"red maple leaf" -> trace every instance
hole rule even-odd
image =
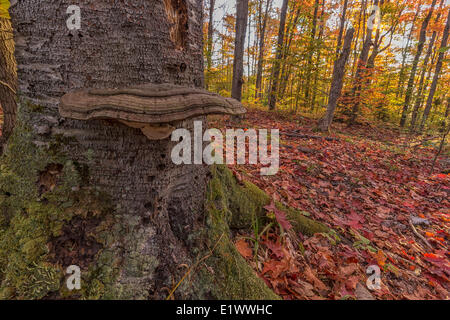
[[[283,257],[283,253],[281,244],[277,242],[278,243],[276,243],[269,241],[264,242],[264,243],[272,252],[277,258],[281,258]]]
[[[276,208],[275,204],[272,200],[272,202],[270,205],[263,207],[269,212],[275,213],[274,214],[277,221],[282,227],[282,228],[286,230],[290,230],[292,227],[291,223],[288,221],[286,216],[285,212],[282,211]]]

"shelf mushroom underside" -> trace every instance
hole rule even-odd
[[[78,120],[107,119],[115,120],[131,127],[140,129],[149,140],[158,140],[168,138],[175,128],[176,123],[190,118],[212,114],[219,114],[240,115],[246,112],[239,101],[229,98],[224,98],[218,95],[199,89],[190,89],[176,88],[168,92],[137,89],[83,90],[68,93],[61,98],[59,109],[61,116]]]

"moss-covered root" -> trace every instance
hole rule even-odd
[[[280,299],[257,275],[237,251],[229,236],[230,232],[229,225],[230,224],[233,210],[232,202],[237,199],[232,199],[228,189],[229,184],[233,181],[234,177],[228,175],[228,169],[221,167],[212,167],[212,178],[208,186],[206,204],[206,217],[208,246],[211,250],[211,255],[205,262],[207,267],[200,269],[200,286],[202,293],[199,295],[205,298],[241,300],[245,299],[254,300],[260,300],[267,299],[269,300]],[[250,206],[255,205],[248,201],[246,205]]]
[[[280,299],[254,272],[237,251],[229,237],[230,228],[250,228],[256,219],[263,219],[265,215],[264,206],[270,204],[270,197],[253,184],[246,182],[244,186],[239,185],[230,170],[223,166],[216,166],[211,168],[212,176],[207,193],[206,207],[209,248],[214,249],[211,257],[205,261],[210,268],[202,270],[203,286],[211,292],[215,298],[228,299]],[[328,232],[329,230],[325,225],[307,218],[299,211],[286,207],[276,202],[277,207],[286,212],[289,219],[296,230],[310,236],[315,233]]]
[[[266,213],[264,207],[270,204],[271,200],[267,194],[252,183],[245,181],[243,186],[239,185],[230,170],[222,166],[213,168],[213,176],[218,178],[221,181],[222,187],[227,196],[227,204],[230,212],[230,226],[233,228],[247,228],[251,227],[255,217],[260,219],[265,217]],[[326,233],[330,231],[328,227],[321,223],[313,220],[307,217],[300,211],[283,205],[276,201],[275,206],[286,213],[288,218],[296,231],[308,236],[312,236],[316,233]]]

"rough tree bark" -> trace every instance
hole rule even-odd
[[[2,153],[3,145],[10,135],[13,127],[16,116],[16,102],[15,97],[17,89],[17,75],[15,67],[16,65],[14,54],[14,43],[11,23],[9,19],[5,17],[0,17],[0,156]]]
[[[450,21],[450,10],[447,17],[446,27],[445,27],[438,57],[432,83],[431,84],[423,116],[420,124],[419,131],[422,132],[428,118],[429,114],[431,110],[433,100],[436,90],[446,51],[448,50],[447,43],[449,35]]]
[[[352,28],[346,32],[343,49],[339,57],[335,62],[334,66],[333,75],[328,104],[326,114],[319,122],[318,128],[322,131],[329,131],[330,126],[333,120],[335,109],[342,90],[343,84],[343,80],[345,73],[345,68],[350,54],[352,41],[355,30]]]
[[[406,123],[407,117],[408,115],[409,105],[411,101],[414,87],[415,77],[420,57],[422,53],[426,39],[426,33],[430,19],[431,19],[437,0],[433,0],[430,8],[426,16],[421,25],[421,28],[419,34],[419,41],[417,46],[417,50],[412,64],[410,75],[407,86],[403,108],[401,117],[400,122],[400,126],[403,127]]]
[[[275,61],[274,60],[272,75],[272,83],[270,89],[268,100],[269,106],[269,110],[274,110],[276,106],[280,70],[280,66],[283,48],[284,37],[286,18],[287,9],[288,5],[288,0],[283,0],[281,11],[279,28],[277,45]]]
[[[248,18],[248,0],[237,0],[236,13],[236,34],[235,39],[234,58],[233,67],[232,90],[232,98],[241,101],[242,94],[243,76],[243,62],[245,42],[247,26]]]
[[[256,275],[239,255],[230,240],[228,223],[231,210],[226,207],[225,191],[220,188],[220,181],[208,167],[203,165],[174,165],[169,155],[175,143],[169,140],[150,141],[137,129],[106,120],[80,121],[60,118],[57,108],[61,95],[79,88],[110,88],[145,83],[169,83],[195,87],[203,87],[202,26],[202,1],[168,0],[113,2],[108,0],[82,1],[81,8],[81,29],[69,31],[65,23],[69,16],[66,11],[73,1],[21,0],[11,8],[18,66],[19,92],[18,119],[0,163],[0,298],[58,298],[161,299],[169,296],[177,298],[269,299],[276,297]],[[65,269],[70,265],[80,266],[82,274],[82,290],[68,291],[64,285]],[[192,131],[193,119],[179,125]]]

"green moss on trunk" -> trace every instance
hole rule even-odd
[[[19,117],[6,149],[0,160],[0,299],[33,299],[67,297],[78,298],[94,298],[103,295],[109,283],[113,283],[115,273],[111,266],[115,265],[112,256],[100,267],[97,262],[105,259],[106,253],[103,249],[111,240],[110,229],[114,219],[107,196],[96,190],[89,190],[81,186],[81,177],[77,166],[61,152],[58,141],[48,144],[35,144],[36,138],[32,130],[26,125],[29,114],[34,111],[27,106],[19,107]],[[64,259],[61,255],[67,255],[67,251],[62,251],[80,231],[75,228],[72,235],[67,234],[74,226],[75,219],[81,219],[92,226],[94,231],[92,235],[87,236],[89,241],[96,244],[97,249],[84,257],[86,263],[83,275],[83,290],[68,292],[64,283],[65,275],[63,267]],[[103,265],[110,265],[107,270]]]

